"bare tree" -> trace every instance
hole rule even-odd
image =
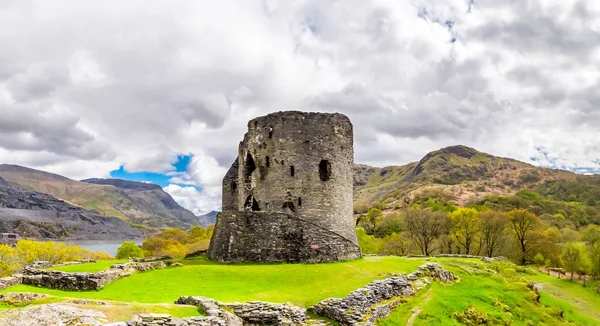
[[[481,225],[481,241],[482,247],[485,247],[485,253],[488,257],[492,257],[502,250],[503,236],[505,233],[508,221],[508,217],[504,212],[496,211],[488,211],[480,213]]]
[[[527,259],[534,247],[534,239],[533,235],[540,224],[540,222],[536,215],[524,209],[515,209],[508,213],[510,223],[510,227],[518,243],[521,254],[520,261],[522,266],[526,263]]]
[[[440,236],[448,231],[449,223],[448,216],[443,212],[434,212],[428,209],[410,209],[405,212],[405,228],[411,238],[423,255],[428,256],[437,249],[435,246],[435,242]]]

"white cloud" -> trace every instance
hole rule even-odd
[[[194,186],[183,186],[171,184],[163,188],[163,190],[171,195],[175,201],[185,208],[191,211],[196,215],[202,215],[215,210],[220,210],[220,193],[216,196],[204,191],[198,191]]]
[[[4,1],[0,7],[0,161],[51,170],[75,178],[104,176],[124,164],[127,171],[167,172],[179,153],[196,157],[185,174],[173,177],[173,182],[203,187],[202,193],[188,187],[170,188],[183,202],[189,196],[189,207],[214,207],[219,200],[220,179],[233,160],[249,119],[274,111],[291,109],[345,112],[355,124],[356,161],[376,165],[401,164],[420,159],[426,152],[448,145],[465,144],[490,153],[525,160],[536,157],[538,163],[567,168],[600,168],[600,95],[600,2],[594,1],[506,0],[451,1],[417,0],[282,1],[268,0],[178,1],[108,1],[100,3],[56,0],[48,2]]]

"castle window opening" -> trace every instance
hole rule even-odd
[[[268,138],[272,138],[273,134],[273,128],[271,127],[270,126],[269,131]]]
[[[319,175],[321,180],[323,181],[327,181],[330,179],[331,175],[331,163],[327,160],[321,160],[319,164]]]
[[[292,166],[290,166],[290,173],[293,178],[295,175],[295,168],[292,164]]]
[[[256,168],[256,165],[252,156],[250,153],[247,153],[245,163],[245,176],[246,182],[249,182],[252,174]]]
[[[300,196],[298,199],[298,205],[299,207],[302,206],[302,199]]]
[[[235,182],[232,182],[231,186],[231,190],[234,191],[238,190],[237,189],[237,182],[233,181]]]
[[[270,158],[271,157],[267,156],[266,155],[265,162],[266,167],[270,167]]]

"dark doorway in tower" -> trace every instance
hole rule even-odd
[[[260,211],[260,208],[258,203],[255,198],[251,195],[249,195],[246,200],[244,206],[246,210],[253,211]]]

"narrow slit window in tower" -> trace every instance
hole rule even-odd
[[[266,167],[270,167],[270,158],[271,157],[267,156],[266,155],[265,162]]]
[[[272,138],[273,134],[273,128],[271,128],[273,127],[269,128],[268,138]]]
[[[298,199],[298,205],[299,207],[302,206],[302,199],[300,196]]]
[[[331,173],[331,163],[327,160],[321,160],[319,166],[319,175],[321,180],[323,181],[327,181],[330,179]]]
[[[292,166],[290,166],[290,173],[293,178],[295,175],[295,168],[292,164]]]

